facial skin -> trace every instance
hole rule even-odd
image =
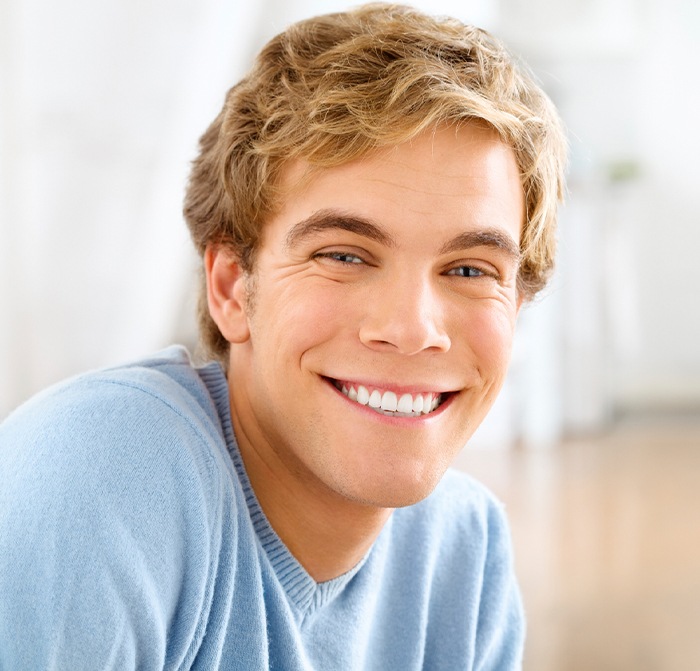
[[[279,211],[266,222],[252,277],[245,276],[229,251],[210,247],[206,254],[211,314],[231,344],[229,381],[234,428],[255,492],[274,527],[285,541],[284,528],[293,522],[295,503],[303,500],[332,525],[341,509],[344,516],[385,521],[392,508],[411,504],[427,496],[491,407],[505,376],[520,301],[516,289],[518,246],[524,214],[524,197],[514,154],[491,129],[475,124],[433,130],[410,142],[338,167],[320,170],[305,178],[306,164],[291,163],[284,174],[285,197]],[[387,415],[377,411],[359,402],[367,397],[359,387],[384,394],[385,407],[400,402],[400,410],[417,409],[418,416]],[[427,414],[419,407],[439,399],[438,408]]]

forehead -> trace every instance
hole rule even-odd
[[[315,167],[302,160],[291,161],[283,167],[278,184],[278,207],[265,227],[264,238],[268,238],[267,229],[279,228],[282,221],[288,226],[313,216],[318,210],[335,210],[386,223],[400,233],[417,227],[428,227],[437,234],[442,228],[490,226],[506,228],[518,241],[524,216],[524,194],[515,154],[492,128],[479,124],[465,124],[459,127],[441,127],[424,133],[410,141],[384,148],[349,162],[328,168]]]

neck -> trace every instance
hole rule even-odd
[[[393,509],[372,506],[350,500],[330,489],[311,475],[301,479],[296,471],[281,461],[273,450],[257,448],[234,419],[237,440],[247,473],[256,496],[270,524],[292,554],[316,582],[328,581],[349,571],[365,556],[391,514]]]
[[[263,488],[259,501],[270,523],[290,551],[316,582],[325,582],[350,571],[369,551],[391,513],[390,509],[381,509],[344,502],[335,502],[307,496],[308,492],[284,493],[280,487],[279,496],[270,494],[268,488]],[[253,483],[256,493],[261,490]]]

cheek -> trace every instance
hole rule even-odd
[[[288,288],[267,296],[256,312],[253,327],[258,338],[263,337],[275,350],[271,354],[276,357],[300,356],[307,350],[329,339],[354,322],[349,303],[336,288],[319,286],[311,283],[302,283],[298,286]]]
[[[514,332],[515,316],[498,304],[497,306],[482,306],[468,312],[461,324],[461,332],[468,348],[476,358],[476,364],[481,370],[483,375],[490,377],[499,377],[504,376],[510,359]]]

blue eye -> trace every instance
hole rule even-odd
[[[323,253],[320,253],[315,256],[325,258],[345,264],[361,264],[365,262],[362,259],[356,255],[345,252],[327,252]]]
[[[447,271],[446,275],[454,275],[464,277],[480,277],[486,274],[481,270],[472,266],[458,266]]]

